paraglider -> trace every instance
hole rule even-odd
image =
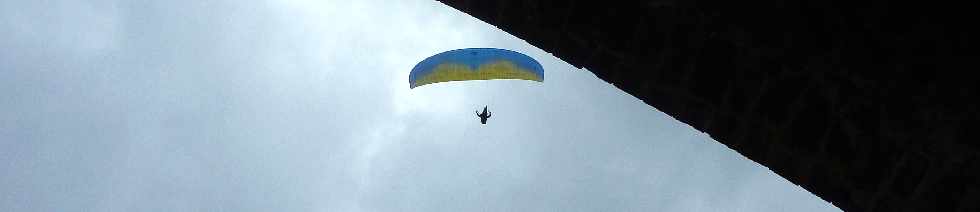
[[[528,56],[514,51],[492,48],[469,48],[447,51],[431,56],[420,62],[411,70],[409,77],[409,85],[411,89],[425,85],[455,81],[488,80],[499,80],[506,79],[544,82],[544,71],[540,63]],[[485,124],[490,115],[485,106],[483,114],[477,114],[481,119],[481,123]]]

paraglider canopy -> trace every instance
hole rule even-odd
[[[412,70],[409,77],[410,88],[414,88],[422,85],[453,81],[480,80],[507,79],[529,80],[543,82],[544,78],[544,72],[542,66],[532,58],[523,54],[509,50],[492,48],[470,48],[466,49],[460,49],[443,52],[427,58],[416,65]]]

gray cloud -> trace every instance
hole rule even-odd
[[[236,1],[29,1],[0,1],[0,62],[0,200],[0,211],[535,211],[833,211],[837,209],[693,129],[623,93],[588,72],[573,67],[497,29],[434,1],[308,1],[244,3]],[[408,90],[407,73],[417,61],[441,51],[467,47],[498,47],[518,50],[540,60],[548,71],[545,83],[514,81],[443,83]],[[494,115],[489,125],[479,125],[471,111],[488,104]]]

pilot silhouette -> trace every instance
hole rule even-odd
[[[485,106],[482,113],[480,113],[477,111],[475,111],[477,116],[480,117],[481,124],[486,124],[488,118],[491,117],[491,113],[487,111],[487,106]]]

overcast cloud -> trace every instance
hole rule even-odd
[[[578,69],[490,25],[432,0],[378,1],[56,1],[0,0],[0,211],[840,211],[833,206],[690,127],[662,113],[595,77],[589,71]],[[443,51],[471,47],[511,48],[540,60],[546,71],[545,83],[501,80],[442,83],[409,89],[407,79],[410,68],[424,58]],[[488,104],[494,116],[483,126],[472,112]]]

